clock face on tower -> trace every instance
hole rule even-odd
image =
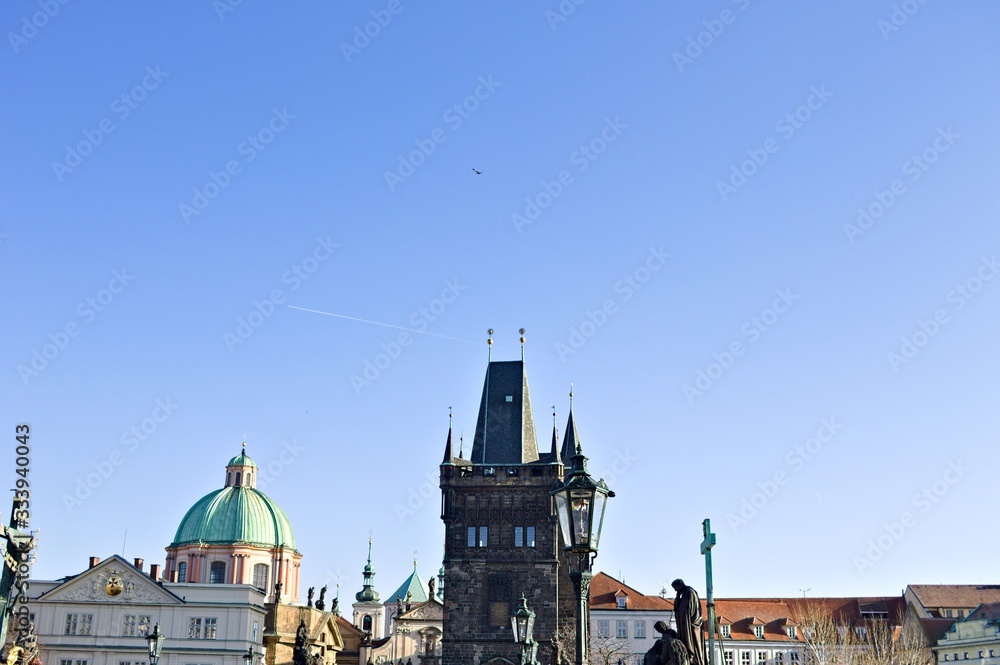
[[[108,577],[105,587],[105,592],[108,596],[113,597],[119,596],[124,591],[124,584],[121,576],[115,573],[111,573]]]

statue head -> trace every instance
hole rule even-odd
[[[682,579],[679,578],[674,580],[671,584],[672,588],[677,592],[679,592],[686,588],[686,585]]]
[[[664,621],[660,620],[655,622],[653,627],[655,631],[662,634],[666,634],[668,630],[670,630],[668,625]]]

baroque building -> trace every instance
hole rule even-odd
[[[571,409],[561,451],[554,427],[551,449],[539,454],[524,361],[489,361],[471,451],[468,458],[454,455],[450,426],[439,474],[445,535],[442,665],[496,665],[519,662],[519,651],[511,633],[511,616],[522,594],[535,615],[534,636],[538,646],[538,661],[543,665],[574,661],[574,595],[558,531],[557,518],[549,492],[563,479],[564,469],[579,443]]]

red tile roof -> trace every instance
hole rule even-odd
[[[1000,585],[921,585],[917,584],[908,587],[926,609],[941,608],[973,608],[983,603],[989,603],[1000,602]]]
[[[796,638],[789,638],[786,627],[792,626],[809,625],[811,615],[832,616],[837,622],[853,625],[863,622],[868,617],[862,612],[884,612],[895,625],[902,619],[903,601],[902,597],[874,597],[870,598],[780,598],[746,599],[716,599],[716,612],[720,624],[731,622],[729,639],[741,640],[802,641],[801,627],[796,630]],[[764,638],[756,637],[752,626],[764,624]]]
[[[626,610],[673,610],[673,602],[657,596],[647,596],[622,582],[600,571],[592,577],[590,588],[590,610],[618,610],[617,597],[622,595],[626,597]]]

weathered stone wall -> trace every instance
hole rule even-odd
[[[566,635],[559,643],[572,643],[575,633],[573,593],[561,553],[556,514],[548,493],[562,476],[563,467],[558,463],[493,467],[441,465],[442,517],[446,527],[445,564],[445,608],[442,665],[484,665],[496,657],[519,663],[519,651],[512,634],[510,616],[517,607],[522,593],[536,616],[534,636],[539,645],[538,660],[544,665],[552,665],[556,634]],[[515,527],[535,527],[535,542],[533,547],[515,545]],[[483,527],[489,529],[486,547],[468,545],[468,527]]]

